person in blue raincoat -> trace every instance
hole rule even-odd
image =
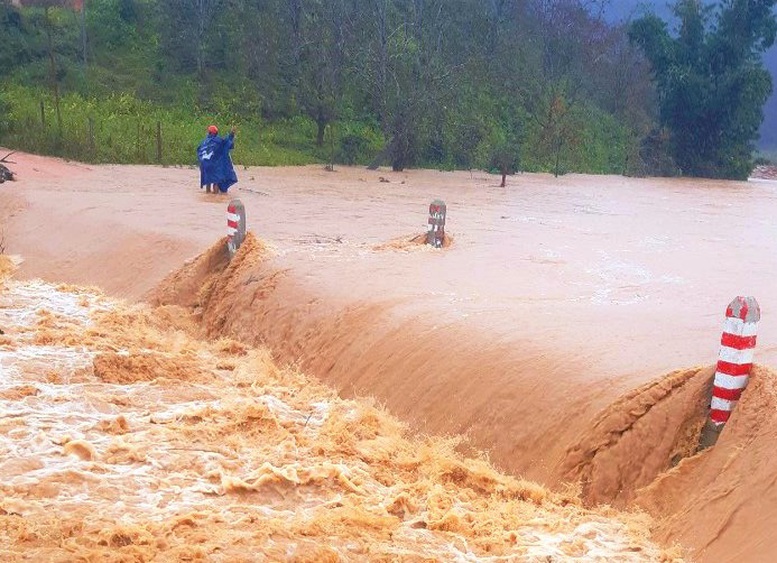
[[[200,144],[197,150],[197,155],[200,166],[201,176],[201,187],[205,188],[207,193],[216,193],[216,187],[222,193],[227,193],[229,187],[237,182],[237,178],[231,158],[230,152],[234,147],[235,129],[233,128],[227,136],[222,138],[218,134],[218,128],[214,125],[209,125],[207,132],[207,136]]]

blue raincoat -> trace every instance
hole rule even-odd
[[[224,139],[216,134],[210,134],[202,141],[197,150],[197,156],[200,164],[201,178],[201,186],[212,184],[217,185],[221,193],[226,193],[230,187],[238,181],[229,152],[234,148],[234,133],[230,133]]]

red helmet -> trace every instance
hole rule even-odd
[[[218,134],[218,130],[217,126],[213,125],[210,125],[207,130],[209,134]]]

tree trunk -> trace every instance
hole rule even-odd
[[[378,119],[381,124],[385,126],[387,118],[387,106],[388,102],[387,98],[388,62],[389,57],[388,52],[389,33],[388,30],[387,0],[376,0],[375,7],[375,20],[377,29],[378,55],[376,74],[376,85],[378,105]]]
[[[58,80],[56,74],[56,67],[53,49],[53,45],[51,29],[51,25],[49,8],[47,5],[44,11],[46,28],[47,44],[50,67],[50,77],[54,99],[58,130],[58,134],[61,135],[62,131],[62,121],[60,109],[58,84]]]
[[[562,139],[559,139],[556,147],[555,154],[555,168],[554,177],[558,177],[560,173],[560,159],[563,143]]]
[[[392,170],[396,172],[400,172],[404,170],[408,159],[407,142],[403,134],[399,133],[395,133],[389,146]]]
[[[319,116],[316,121],[317,125],[317,129],[316,144],[317,147],[322,147],[323,145],[327,120],[320,115]]]
[[[81,27],[82,49],[83,65],[85,70],[88,66],[87,51],[87,45],[88,41],[87,39],[86,16],[86,3],[84,2],[81,7]]]
[[[498,187],[506,187],[506,177],[507,175],[506,171],[502,170],[501,173],[501,177],[502,177],[500,186]]]

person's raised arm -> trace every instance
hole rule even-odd
[[[233,126],[230,131],[230,132],[226,138],[226,149],[231,151],[234,147],[234,141],[236,133],[236,127]]]

